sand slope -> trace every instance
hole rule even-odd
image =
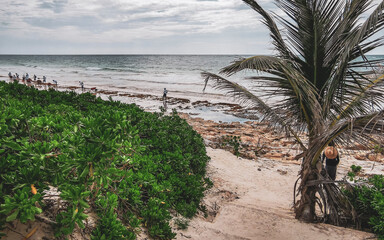
[[[177,232],[177,239],[266,239],[270,240],[279,239],[365,239],[374,237],[374,235],[360,231],[323,224],[310,224],[297,221],[291,209],[293,198],[293,187],[300,165],[284,163],[267,159],[249,160],[238,158],[225,150],[206,148],[211,159],[208,169],[208,174],[214,183],[214,187],[209,191],[203,201],[209,212],[207,219],[202,216],[196,217],[191,221],[187,230]]]

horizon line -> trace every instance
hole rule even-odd
[[[226,56],[247,55],[251,56],[264,55],[271,56],[274,54],[261,54],[239,53],[184,53],[186,54],[180,53],[125,53],[121,54],[113,53],[43,53],[39,54],[25,53],[0,53],[0,56],[10,55],[31,56],[51,56],[55,55],[68,56],[89,56],[94,55],[92,56],[113,55],[118,56],[135,55],[140,56],[138,55],[157,56],[155,55],[164,56],[181,56],[185,55],[194,56],[221,56],[219,55]],[[373,54],[367,54],[367,56],[384,56],[384,53],[380,54],[375,53]]]
[[[176,55],[174,56],[181,55],[257,55],[257,54],[233,53],[184,53],[186,54],[180,53],[122,53],[124,54],[116,53],[43,53],[39,54],[25,53],[0,53],[0,55],[115,55],[119,56],[126,55]],[[271,54],[259,54],[260,55],[273,55]]]

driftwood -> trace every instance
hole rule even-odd
[[[35,215],[35,218],[42,222],[52,225],[57,225],[57,222],[49,219],[45,217],[37,215]]]

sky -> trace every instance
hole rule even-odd
[[[1,0],[0,13],[0,54],[269,54],[273,53],[267,28],[261,22],[257,13],[240,0]],[[279,15],[281,13],[270,0],[258,0],[258,3],[266,9]],[[384,46],[371,53],[376,54],[384,54]],[[375,4],[383,0],[374,0]]]

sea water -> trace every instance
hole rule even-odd
[[[202,93],[204,86],[204,80],[201,76],[201,71],[207,71],[216,73],[223,67],[229,65],[232,61],[245,56],[225,55],[0,55],[0,75],[6,76],[8,72],[17,73],[21,76],[27,72],[31,78],[35,74],[38,78],[47,77],[47,82],[58,81],[59,85],[66,86],[80,86],[78,81],[83,81],[86,88],[96,87],[100,89],[117,90],[125,89],[128,92],[135,92],[153,94],[162,94],[163,88],[167,88],[170,94],[175,93],[194,95]],[[218,93],[211,88],[208,88],[207,93]]]
[[[230,55],[0,55],[0,75],[7,76],[8,72],[17,73],[21,76],[27,72],[31,78],[34,74],[41,79],[43,75],[47,77],[48,83],[54,80],[58,81],[60,85],[72,85],[79,86],[79,81],[84,82],[85,86],[89,88],[93,87],[113,89],[126,89],[129,91],[137,91],[161,94],[164,87],[170,92],[193,93],[202,93],[204,85],[204,80],[201,76],[201,71],[207,71],[213,73],[218,73],[220,69],[230,64],[234,61],[242,57],[248,57],[250,56]],[[241,82],[244,76],[249,76],[256,73],[247,72],[228,79]],[[373,60],[384,59],[384,55],[373,55],[367,57]],[[207,88],[207,92],[216,92],[211,88]],[[242,83],[246,85],[247,81]]]
[[[213,73],[218,73],[220,69],[230,64],[237,59],[250,56],[242,55],[0,55],[0,80],[7,80],[8,72],[17,73],[22,77],[27,72],[32,79],[34,74],[40,80],[44,75],[51,84],[55,79],[60,86],[68,87],[73,86],[80,87],[79,81],[84,82],[85,88],[93,88],[116,91],[127,93],[143,93],[162,97],[163,88],[167,88],[168,96],[186,98],[195,101],[207,100],[211,102],[235,102],[234,99],[226,97],[224,92],[219,91],[210,86],[203,93],[204,85],[204,80],[201,76],[201,71],[207,71]],[[255,72],[247,71],[227,78],[249,88],[253,83],[245,78],[256,74]],[[202,110],[201,114],[207,114],[211,120],[215,115],[220,119],[224,119],[220,114]],[[367,59],[375,60],[384,59],[384,55],[370,55]],[[242,121],[245,119],[226,118],[226,121]]]
[[[163,93],[163,89],[167,88],[169,97],[187,98],[192,101],[227,102],[233,103],[234,100],[226,96],[224,92],[217,91],[209,85],[204,92],[204,80],[201,76],[202,71],[217,73],[225,66],[240,58],[249,56],[229,55],[0,55],[0,80],[8,80],[8,71],[13,74],[18,73],[20,78],[27,73],[31,79],[35,74],[41,81],[44,75],[48,82],[52,83],[55,79],[60,87],[80,87],[80,82],[84,82],[84,87],[89,89],[95,87],[100,90],[118,91],[119,93],[142,94],[148,94],[161,97]],[[216,109],[204,108],[192,109],[184,112],[195,114],[206,119],[225,122],[238,121],[242,122],[249,120],[225,114]],[[113,99],[129,103],[135,103],[150,111],[157,111],[162,103],[135,100],[133,101],[126,97],[114,96]],[[240,81],[247,74],[239,74],[239,76],[231,77],[231,80]]]

